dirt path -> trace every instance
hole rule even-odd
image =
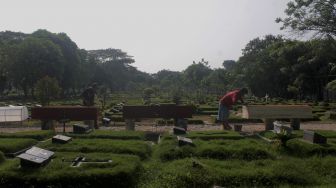
[[[336,131],[336,123],[306,122],[301,123],[301,129],[306,130],[332,130]],[[154,126],[154,124],[149,122],[145,122],[143,123],[139,123],[135,125],[135,130],[140,131],[148,131],[163,132],[167,132],[171,130],[173,126],[172,125],[166,126]],[[188,125],[188,131],[194,131],[217,130],[221,130],[220,124],[206,124],[202,125]],[[27,131],[40,130],[40,127],[35,127],[37,126],[31,127],[25,126],[19,127],[0,127],[0,133],[2,132],[11,133],[23,131]],[[245,132],[250,132],[248,133],[263,131],[265,126],[261,123],[241,123],[243,126],[242,131]],[[122,123],[118,125],[102,126],[99,128],[102,130],[126,130]],[[56,131],[60,132],[64,131],[62,126],[57,126]],[[66,132],[71,132],[73,127],[68,126],[66,128]]]

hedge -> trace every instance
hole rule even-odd
[[[129,154],[136,155],[143,159],[148,158],[151,153],[151,148],[149,144],[143,141],[133,140],[121,140],[99,139],[74,139],[66,144],[54,144],[50,141],[38,144],[37,146],[53,151],[64,152],[76,152],[91,153],[95,152],[104,153]]]
[[[0,165],[0,175],[1,179],[0,183],[0,187],[69,187],[112,187],[135,187],[137,183],[139,174],[142,168],[139,158],[135,156],[125,155],[120,155],[101,153],[57,153],[55,158],[50,163],[44,167],[31,169],[18,168],[19,164],[19,159],[7,160],[4,164]],[[70,167],[72,159],[80,155],[85,156],[86,160],[92,162],[106,160],[112,160],[112,163],[99,164],[95,163],[87,164],[83,164],[79,167]]]

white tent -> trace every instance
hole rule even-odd
[[[7,106],[3,107],[0,107],[0,122],[18,122],[26,120],[28,117],[28,111],[26,106]]]

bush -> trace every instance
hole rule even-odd
[[[187,136],[188,138],[195,139],[209,140],[214,139],[240,139],[245,138],[238,133],[239,132],[229,131],[192,131],[194,132],[190,132]]]
[[[137,131],[119,131],[101,130],[94,130],[94,131],[87,134],[82,134],[68,133],[65,135],[75,138],[84,138],[82,139],[89,138],[110,139],[130,140],[144,140],[145,138],[145,132]]]
[[[154,156],[158,157],[162,161],[167,161],[179,159],[193,156],[205,158],[220,159],[235,159],[250,160],[261,159],[274,158],[274,154],[270,151],[270,146],[262,143],[261,141],[253,139],[229,140],[212,140],[208,141],[196,140],[192,140],[196,147],[190,146],[186,146],[178,147],[177,139],[169,137],[163,139],[156,150]]]
[[[87,153],[83,154],[79,153],[57,153],[55,158],[45,167],[36,169],[26,169],[18,168],[19,164],[19,160],[17,159],[6,162],[8,164],[0,166],[0,175],[1,179],[0,184],[1,187],[135,187],[138,180],[139,173],[142,168],[139,158],[135,156],[123,155],[118,155],[102,153]],[[79,155],[84,155],[87,161],[96,162],[94,161],[112,160],[111,163],[100,164],[88,163],[75,168],[70,166],[72,160]]]
[[[150,145],[143,141],[133,140],[120,140],[98,139],[75,139],[66,144],[54,144],[50,141],[38,144],[39,147],[54,151],[69,152],[78,152],[89,153],[96,152],[105,153],[128,154],[136,155],[144,159],[149,157],[151,153]]]
[[[48,138],[50,138],[55,134],[54,131],[48,130],[40,130],[38,131],[28,131],[12,133],[0,133],[0,138],[30,138],[38,140],[44,140]]]
[[[0,164],[4,162],[6,159],[3,152],[0,151]]]
[[[319,178],[324,178],[324,176],[310,170],[311,161],[303,161],[298,159],[288,158],[281,160],[264,160],[252,161],[230,160],[221,161],[215,160],[187,158],[189,159],[178,160],[168,163],[157,163],[151,164],[156,167],[154,169],[151,173],[151,178],[144,178],[140,187],[171,187],[175,188],[182,187],[212,187],[215,185],[223,187],[275,187],[283,185],[310,186],[315,185],[319,183]],[[327,174],[336,174],[331,169],[324,173]]]
[[[315,156],[313,155],[324,157],[322,156],[331,155],[336,155],[336,139],[328,139],[328,143],[323,145],[309,143],[305,141],[298,139],[292,139],[287,142],[287,149],[289,154],[300,157],[306,157]]]
[[[1,151],[5,153],[14,153],[32,146],[36,144],[37,142],[37,141],[33,139],[23,138],[0,138],[0,151]]]

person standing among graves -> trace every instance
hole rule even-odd
[[[248,93],[248,90],[246,88],[242,88],[240,89],[234,90],[227,93],[223,96],[221,98],[219,102],[218,116],[217,119],[222,122],[222,129],[228,129],[228,130],[232,129],[228,122],[229,116],[229,110],[233,108],[231,107],[238,102],[239,99],[244,105],[244,103],[243,96]]]

